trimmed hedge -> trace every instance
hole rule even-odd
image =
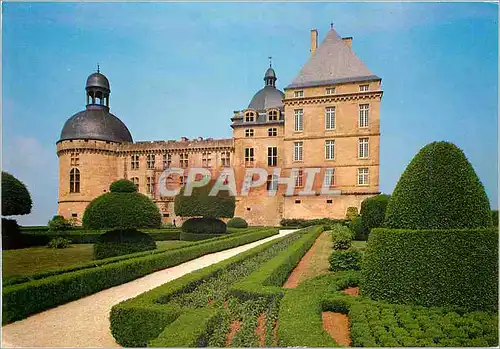
[[[213,233],[207,234],[189,233],[185,232],[181,232],[180,235],[180,240],[183,241],[199,241],[209,239],[226,235],[227,234],[211,234]]]
[[[102,259],[139,252],[157,249],[156,248],[156,244],[152,237],[147,234],[133,229],[128,230],[115,230],[107,232],[99,236],[97,241],[93,246],[93,259]]]
[[[346,220],[349,221],[353,220],[354,218],[358,216],[358,208],[356,207],[348,207],[346,213]]]
[[[375,228],[383,227],[384,223],[387,205],[389,201],[390,195],[381,194],[365,199],[361,204],[361,208],[360,212],[362,229],[358,240],[366,240],[371,230]]]
[[[235,197],[230,195],[228,191],[219,191],[217,196],[210,196],[209,194],[216,181],[212,180],[209,183],[202,187],[194,187],[190,196],[184,196],[184,194],[186,187],[182,187],[178,195],[176,195],[174,203],[174,210],[176,215],[184,217],[193,217],[202,216],[205,218],[230,218],[234,216],[235,204]]]
[[[25,184],[7,172],[2,171],[2,186],[1,184],[2,207],[1,211],[2,216],[23,215],[30,214],[32,207],[32,200],[29,192]]]
[[[227,229],[226,223],[218,219],[210,218],[192,218],[185,221],[182,226],[182,231],[187,233],[202,234],[221,234],[226,233]]]
[[[356,240],[366,240],[368,236],[364,234],[363,228],[362,217],[360,216],[356,216],[349,224],[349,228],[354,236],[355,241]]]
[[[3,324],[22,319],[33,314],[94,293],[110,287],[116,286],[154,272],[171,267],[206,254],[220,251],[255,241],[277,234],[276,229],[263,229],[252,232],[240,234],[233,234],[223,237],[197,243],[184,247],[159,252],[151,251],[142,252],[143,256],[134,258],[124,259],[128,256],[116,257],[110,262],[105,260],[98,266],[92,267],[92,263],[87,263],[84,269],[78,269],[74,271],[66,272],[62,269],[62,274],[49,276],[22,283],[18,283],[3,287]]]
[[[227,227],[238,228],[247,228],[248,226],[248,224],[243,218],[239,217],[234,217],[227,222]]]
[[[400,230],[377,228],[370,235],[364,256],[363,267],[364,281],[361,285],[361,291],[366,295],[376,300],[384,300],[395,303],[414,304],[428,306],[459,306],[468,309],[480,309],[497,311],[498,305],[498,231],[491,229],[459,230]]]
[[[328,260],[330,265],[329,270],[332,271],[360,270],[361,268],[362,252],[355,248],[349,248],[349,249],[333,251]]]
[[[492,210],[491,212],[492,218],[492,222],[494,227],[498,227],[499,223],[499,219],[498,210]]]
[[[323,218],[321,219],[313,219],[309,220],[305,219],[282,219],[279,224],[283,227],[303,228],[311,226],[320,225],[326,226],[338,224],[338,223],[343,224],[348,221],[344,219],[337,219]]]
[[[483,186],[471,165],[462,151],[452,143],[446,142],[433,142],[422,148],[411,161],[399,180],[389,201],[386,212],[385,227],[397,229],[463,229],[488,228],[492,226],[489,200]]]
[[[337,226],[332,227],[331,235],[333,243],[333,248],[336,249],[340,249],[344,250],[350,248],[352,243],[352,239],[353,237],[351,233],[348,228],[340,225],[335,225]]]
[[[2,228],[1,232],[2,238],[2,249],[6,250],[7,249],[13,249],[22,248],[25,246],[23,241],[21,231],[20,233],[20,228],[16,220],[12,219],[2,218]]]

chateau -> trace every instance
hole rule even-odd
[[[139,192],[149,196],[159,207],[165,223],[181,223],[183,218],[175,216],[173,197],[161,197],[156,185],[164,169],[170,167],[185,168],[185,175],[169,177],[169,186],[183,186],[190,167],[204,167],[216,177],[222,168],[233,167],[237,183],[242,183],[246,168],[265,168],[270,174],[275,169],[281,169],[280,177],[291,177],[297,186],[292,195],[285,193],[286,187],[270,175],[261,187],[251,189],[248,196],[237,196],[235,216],[241,216],[251,225],[278,225],[282,218],[344,218],[348,207],[359,207],[364,199],[379,193],[380,102],[382,97],[381,78],[373,74],[353,52],[352,37],[341,38],[332,27],[318,47],[318,30],[311,30],[310,57],[293,81],[281,91],[276,88],[277,75],[271,65],[264,74],[264,87],[255,94],[247,107],[234,112],[231,118],[232,139],[189,139],[134,142],[128,128],[109,110],[110,83],[99,71],[88,76],[86,87],[87,99],[86,109],[67,119],[56,145],[59,162],[59,180],[58,213],[66,218],[75,218],[80,222],[88,202],[107,191],[111,182],[125,177],[137,184]],[[319,194],[305,196],[298,193],[308,183],[305,168],[321,168],[311,187]],[[321,195],[320,190],[323,186],[340,191],[340,195]],[[267,190],[276,188],[276,195],[269,196]]]

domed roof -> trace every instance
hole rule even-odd
[[[254,96],[250,102],[248,106],[249,109],[260,110],[265,110],[269,108],[279,108],[283,106],[283,102],[282,101],[284,97],[284,93],[273,86],[266,86],[258,91]]]
[[[268,68],[265,74],[264,80],[265,79],[270,77],[272,78],[276,78],[276,75],[274,70],[271,66],[270,68]]]
[[[75,114],[67,120],[63,127],[59,141],[75,139],[88,139],[118,142],[133,142],[131,134],[125,124],[118,118],[114,115],[110,113],[107,107],[96,105],[88,105],[86,110],[79,112]]]
[[[107,77],[99,72],[97,72],[92,74],[87,78],[86,87],[87,88],[92,87],[96,87],[103,88],[107,90],[110,90],[110,85],[108,80]]]

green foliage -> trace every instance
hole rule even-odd
[[[212,239],[216,237],[224,236],[224,234],[215,234],[211,233],[209,234],[189,233],[185,232],[181,232],[180,235],[180,240],[183,241],[199,241],[203,240]]]
[[[410,163],[399,180],[389,201],[386,212],[385,226],[389,228],[402,229],[461,229],[486,227],[491,227],[491,220],[490,205],[484,189],[472,166],[468,161],[463,152],[453,144],[448,142],[434,142],[423,147]]]
[[[32,208],[32,200],[29,192],[25,184],[20,181],[10,174],[6,172],[2,171],[2,216],[22,215],[29,214]]]
[[[231,321],[238,320],[242,321],[242,325],[230,346],[258,346],[255,330],[258,314],[263,313],[277,312],[276,296],[283,292],[279,287],[271,286],[273,292],[264,294],[273,295],[271,299],[262,296],[263,289],[269,288],[266,283],[282,283],[285,269],[291,271],[293,266],[282,269],[282,265],[290,263],[284,255],[293,256],[296,252],[288,253],[291,249],[296,251],[297,246],[315,240],[305,231],[300,231],[256,247],[221,262],[196,271],[117,305],[113,307],[110,316],[111,327],[113,335],[119,344],[126,346],[160,345],[191,346],[201,334],[207,334],[209,347],[224,347],[227,332]],[[204,312],[214,307],[218,309],[220,316],[213,332],[203,324]],[[235,285],[245,278],[252,289],[246,289],[245,296],[250,292],[252,296],[235,298],[232,296]],[[179,333],[179,340],[167,337],[174,333]],[[268,268],[270,262],[277,259],[281,261]],[[291,258],[298,262],[301,256]],[[264,268],[268,272],[261,272]]]
[[[218,219],[210,218],[190,218],[184,222],[181,228],[183,232],[189,233],[200,234],[221,234],[226,233],[227,229],[226,224],[222,221]]]
[[[303,219],[282,219],[279,224],[284,227],[305,228],[310,226],[321,225],[328,226],[347,222],[343,219],[337,219],[324,218],[320,219],[309,219],[311,220]],[[325,228],[327,231],[330,228]]]
[[[87,207],[84,213],[82,221],[85,228],[90,229],[112,229],[158,228],[161,227],[161,215],[158,208],[151,199],[144,195],[136,192],[131,193],[111,192],[102,195],[93,200]]]
[[[137,192],[137,188],[135,184],[131,181],[126,179],[121,179],[114,182],[110,185],[110,192],[115,193],[132,193]]]
[[[133,255],[135,259],[128,256],[116,257],[79,266],[44,273],[25,279],[26,282],[19,282],[3,287],[3,296],[2,300],[3,312],[2,320],[4,324],[19,320],[33,314],[126,282],[130,281],[159,270],[165,269],[207,254],[239,246],[277,234],[276,229],[258,229],[253,231],[241,234],[232,234],[205,242],[194,243],[188,246],[170,250],[141,252]]]
[[[352,238],[353,238],[352,234],[348,228],[337,224],[337,225],[333,226],[332,228],[331,235],[333,243],[333,248],[336,249],[345,250],[350,248],[352,243]]]
[[[366,240],[368,237],[364,234],[363,227],[362,217],[360,216],[356,216],[349,224],[349,228],[354,236],[355,241],[356,240]]]
[[[176,215],[184,217],[197,217],[201,216],[205,218],[230,218],[234,216],[235,204],[235,197],[230,195],[228,191],[219,191],[216,196],[210,196],[209,194],[216,181],[210,181],[206,186],[193,188],[191,195],[187,196],[184,195],[185,187],[181,189],[179,194],[175,197],[174,210]]]
[[[6,250],[7,249],[12,249],[25,247],[24,246],[19,226],[16,220],[10,219],[2,218],[2,229],[1,233],[2,237],[2,249]]]
[[[247,228],[248,226],[248,224],[243,218],[239,217],[234,217],[227,222],[227,227],[238,228]]]
[[[362,257],[362,252],[355,248],[350,248],[343,250],[334,250],[329,257],[329,263],[330,265],[329,270],[334,271],[357,270],[360,270],[361,261]]]
[[[498,210],[493,210],[492,209],[491,214],[493,225],[494,227],[498,227],[499,223],[499,219]]]
[[[414,304],[429,306],[459,306],[469,309],[497,310],[498,304],[498,231],[490,229],[462,230],[401,230],[377,228],[372,231],[364,254],[363,271],[364,281],[361,286],[362,292],[375,300],[384,300],[395,303]]]
[[[387,205],[389,201],[390,195],[380,194],[366,199],[362,202],[361,207],[360,214],[362,218],[361,223],[362,224],[361,233],[359,236],[358,240],[367,240],[369,234],[372,228],[376,228],[383,227]]]
[[[48,222],[49,232],[63,231],[70,230],[72,229],[74,225],[72,221],[68,220],[67,220],[62,216],[57,215],[53,217],[53,219]]]
[[[59,237],[53,239],[48,243],[47,247],[50,248],[58,249],[69,248],[71,243],[71,240],[66,239]]]
[[[346,219],[347,221],[351,221],[356,217],[358,216],[358,208],[356,207],[348,207],[346,213]]]
[[[93,247],[93,255],[94,259],[103,259],[128,254],[156,249],[156,243],[150,235],[136,230],[137,229],[129,229],[127,230],[112,230],[100,235]]]

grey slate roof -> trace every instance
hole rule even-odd
[[[128,129],[122,121],[114,115],[110,113],[108,107],[97,105],[88,105],[86,109],[74,115],[66,121],[63,127],[59,141],[75,139],[88,139],[118,142],[133,142],[132,137]]]
[[[332,28],[328,33],[325,38],[302,68],[299,74],[287,88],[292,88],[331,84],[346,82],[377,80],[381,79],[372,73],[356,55],[352,50]]]
[[[284,93],[273,86],[266,86],[258,91],[254,96],[250,102],[248,108],[260,111],[275,107],[275,108],[279,108],[283,106],[283,102],[282,101],[284,97]]]

